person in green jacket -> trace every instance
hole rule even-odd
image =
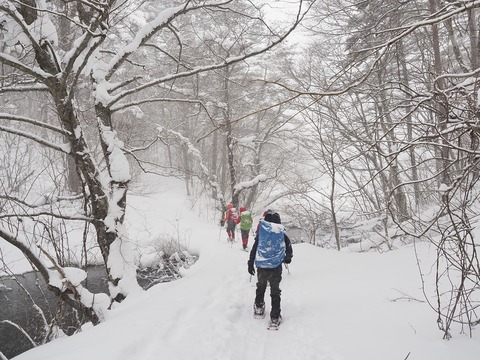
[[[246,209],[245,207],[241,207],[240,210],[240,216],[238,220],[240,224],[241,233],[243,250],[247,250],[248,241],[250,230],[252,227],[252,222],[253,224],[251,212]]]

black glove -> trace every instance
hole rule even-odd
[[[291,262],[291,257],[287,256],[286,258],[285,256],[284,263],[286,264],[290,264]]]
[[[253,264],[254,263],[249,261],[247,262],[248,266],[248,273],[251,275],[255,275],[255,270]]]

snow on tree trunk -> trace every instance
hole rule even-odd
[[[131,179],[130,165],[123,151],[124,144],[118,137],[116,132],[111,127],[111,112],[101,104],[97,102],[96,109],[101,145],[107,166],[108,175],[104,179],[104,187],[108,190],[107,195],[106,207],[102,216],[103,224],[97,225],[101,235],[101,242],[99,242],[107,269],[109,283],[110,297],[116,301],[121,302],[130,292],[140,290],[136,277],[136,270],[132,248],[128,240],[127,232],[123,224],[125,213],[128,184]]]

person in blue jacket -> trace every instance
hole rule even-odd
[[[293,251],[290,240],[286,234],[284,226],[281,223],[280,215],[276,212],[269,210],[265,215],[264,219],[260,221],[259,227],[250,255],[248,262],[248,273],[255,276],[254,264],[257,269],[257,276],[256,293],[254,305],[254,316],[262,318],[265,314],[265,307],[264,296],[268,282],[270,285],[271,307],[270,317],[272,323],[278,325],[281,321],[281,294],[280,283],[282,279],[282,263],[290,264],[293,255]]]

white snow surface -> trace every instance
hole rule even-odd
[[[159,234],[173,232],[186,239],[189,251],[199,254],[199,260],[183,273],[184,277],[176,281],[157,285],[146,291],[130,294],[125,301],[109,313],[106,321],[95,327],[86,325],[82,332],[71,337],[62,338],[24,353],[15,358],[19,360],[85,360],[141,360],[164,359],[187,360],[363,360],[449,360],[453,358],[461,360],[478,359],[480,352],[480,334],[476,329],[471,339],[454,328],[451,341],[442,340],[442,333],[437,329],[435,313],[423,299],[414,246],[408,246],[386,253],[359,253],[321,249],[308,244],[293,244],[294,257],[288,271],[284,270],[282,284],[282,313],[284,320],[279,331],[267,331],[268,314],[266,319],[255,319],[251,316],[256,282],[247,272],[248,253],[242,251],[239,236],[234,246],[227,243],[225,230],[215,225],[219,221],[205,220],[208,210],[192,211],[189,202],[183,194],[183,188],[179,185],[163,189],[155,195],[128,197],[130,205],[127,211],[129,234],[140,250],[147,251],[149,241]],[[416,248],[422,263],[428,266],[434,261],[435,251],[424,243]],[[271,308],[266,293],[267,311]]]

